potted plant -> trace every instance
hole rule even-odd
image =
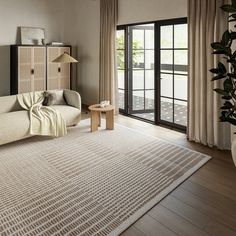
[[[227,122],[233,125],[236,125],[236,52],[236,48],[233,44],[234,40],[236,40],[236,31],[230,31],[227,29],[223,34],[220,42],[213,42],[211,45],[214,51],[213,54],[222,55],[222,60],[224,60],[224,65],[222,62],[218,62],[218,67],[210,70],[214,75],[211,81],[223,80],[223,88],[217,88],[213,90],[221,95],[223,102],[223,106],[220,108],[221,110],[220,122]],[[229,14],[229,22],[233,22],[236,21],[236,0],[232,0],[230,4],[224,5],[220,8]],[[236,141],[232,143],[232,148],[231,148],[233,159],[236,166]]]

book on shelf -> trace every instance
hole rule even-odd
[[[51,42],[47,45],[64,45],[64,43],[60,42]]]

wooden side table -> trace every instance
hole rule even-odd
[[[91,111],[91,132],[97,131],[99,126],[101,125],[101,114],[102,112],[106,113],[106,129],[109,130],[113,130],[114,128],[114,111],[115,107],[111,105],[107,106],[103,108],[101,108],[99,104],[95,104],[97,105],[93,105],[89,106],[89,110]]]

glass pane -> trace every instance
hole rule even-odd
[[[125,51],[123,50],[117,50],[117,65],[118,69],[123,69],[124,71],[125,67]]]
[[[144,110],[144,91],[133,91],[133,110]]]
[[[145,30],[145,48],[148,49],[154,49],[154,30]]]
[[[167,121],[169,122],[173,122],[173,101],[172,99],[162,98],[161,99],[161,120]]]
[[[132,48],[135,49],[143,49],[144,47],[144,30],[139,30],[135,29],[132,31],[133,33],[132,37],[133,36]]]
[[[144,89],[144,71],[142,70],[133,70],[133,90],[138,89]]]
[[[145,73],[145,88],[148,89],[154,89],[154,70],[146,70]]]
[[[161,48],[173,48],[173,27],[172,25],[170,26],[161,26]]]
[[[161,50],[161,72],[173,73],[173,51],[171,50]]]
[[[154,97],[155,99],[154,94],[154,90],[149,90],[145,92],[145,109],[154,109]]]
[[[125,78],[124,80],[125,76],[125,71],[123,70],[118,70],[118,88],[124,89],[125,85]]]
[[[188,100],[187,99],[187,87],[188,77],[186,76],[178,75],[174,75],[174,97],[178,99]]]
[[[186,50],[175,50],[174,53],[174,61],[175,65],[188,65],[188,51]]]
[[[125,101],[124,90],[120,90],[119,88],[119,108],[124,109],[125,108],[124,103],[125,105]]]
[[[174,106],[175,111],[174,120],[175,123],[178,124],[185,126],[187,126],[187,102],[186,102],[175,100],[174,103],[175,103]]]
[[[188,66],[186,65],[174,65],[174,73],[179,74],[187,75],[188,73]]]
[[[116,41],[116,45],[117,49],[124,49],[125,47],[125,31],[123,30],[118,30],[117,33]]]
[[[174,41],[175,39],[174,46],[176,48],[188,48],[188,31],[187,24],[182,24],[178,25],[175,25],[174,28]]]
[[[161,96],[172,97],[173,97],[173,75],[169,74],[161,74]]]
[[[145,50],[145,69],[154,69],[154,50]]]
[[[144,69],[144,51],[142,50],[133,50],[133,55],[132,53],[133,59],[133,68],[136,69]]]

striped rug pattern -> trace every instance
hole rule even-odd
[[[118,235],[127,228],[171,191],[209,160],[210,157],[155,138],[118,125],[115,126],[115,130],[111,131],[101,130],[95,133],[89,133],[89,121],[85,120],[80,123],[79,127],[71,128],[66,137],[55,139],[37,137],[0,147],[0,235],[79,235],[83,236],[100,235]]]

